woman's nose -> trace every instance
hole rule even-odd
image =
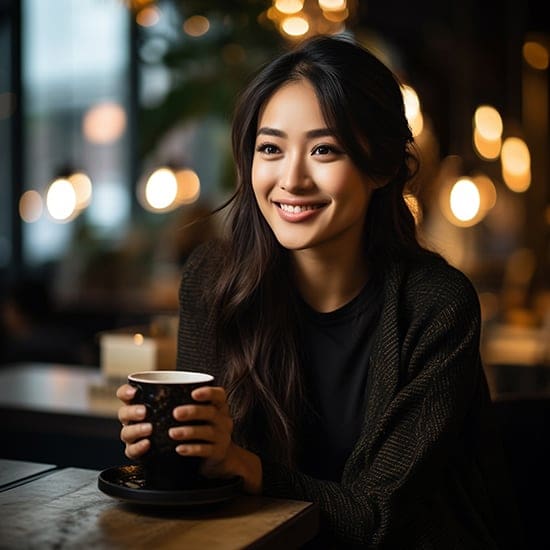
[[[301,158],[289,158],[288,162],[285,165],[283,171],[280,175],[279,182],[279,187],[287,192],[298,193],[309,190],[313,185],[313,181],[307,169],[306,163]]]

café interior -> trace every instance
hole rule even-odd
[[[178,288],[182,266],[194,246],[223,232],[224,213],[208,214],[231,196],[235,183],[228,133],[236,95],[258,66],[301,39],[318,34],[349,34],[374,51],[400,77],[408,120],[421,154],[421,167],[405,197],[415,218],[420,239],[469,276],[478,292],[482,316],[481,352],[491,394],[513,470],[526,524],[535,530],[549,510],[541,488],[548,487],[550,396],[550,23],[541,0],[510,0],[506,2],[326,0],[0,0],[0,404],[2,444],[0,458],[99,470],[126,461],[118,434],[116,387],[131,371],[174,368],[178,314]]]

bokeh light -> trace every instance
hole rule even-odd
[[[156,6],[147,6],[139,11],[136,15],[136,20],[137,24],[143,27],[151,27],[157,24],[160,20],[161,14],[159,10]]]
[[[65,222],[71,220],[76,211],[77,199],[75,190],[71,182],[67,179],[59,178],[52,182],[48,189],[46,197],[46,205],[48,212],[53,219],[59,222]]]
[[[340,11],[346,9],[347,4],[346,0],[318,0],[319,7],[325,11]]]
[[[303,0],[275,0],[274,7],[280,12],[289,15],[294,14],[300,11],[303,7]]]
[[[544,45],[539,42],[533,41],[527,41],[523,46],[523,56],[526,62],[532,67],[538,70],[546,70],[549,66],[549,59],[550,55],[548,49]]]
[[[419,98],[415,90],[410,85],[404,85],[401,87],[405,108],[405,114],[414,137],[418,136],[423,131],[423,118],[421,110]]]
[[[80,210],[87,207],[90,204],[92,196],[92,183],[89,177],[84,172],[76,172],[67,177],[69,182],[73,185],[76,197],[76,208]]]
[[[480,194],[478,188],[472,180],[465,178],[461,178],[452,187],[449,197],[450,209],[455,218],[460,222],[465,223],[473,221],[479,212],[480,204]]]
[[[178,171],[175,173],[178,187],[177,196],[176,200],[178,204],[189,204],[195,202],[198,198],[200,194],[200,180],[196,172],[190,169],[184,169]]]
[[[92,143],[104,145],[113,143],[120,138],[126,129],[127,119],[125,110],[119,103],[105,101],[92,107],[85,113],[83,121],[83,132],[86,139]]]
[[[19,213],[22,220],[27,223],[33,223],[39,220],[43,212],[43,201],[41,196],[36,190],[28,190],[23,193],[19,201]]]
[[[194,15],[185,20],[183,27],[184,32],[190,36],[195,37],[199,37],[207,33],[210,28],[210,24],[209,20],[205,17],[201,15]]]
[[[300,16],[294,16],[285,18],[282,22],[281,25],[282,30],[289,36],[293,37],[297,37],[305,35],[309,29],[309,23],[304,17]]]
[[[493,141],[501,138],[503,129],[502,119],[498,111],[493,107],[489,105],[481,105],[476,110],[474,114],[474,127],[485,140]]]
[[[163,167],[154,171],[147,180],[145,187],[145,199],[147,204],[154,210],[164,210],[170,207],[174,202],[177,196],[178,187],[176,177],[173,171],[168,168]]]
[[[529,188],[531,181],[530,156],[529,150],[526,144],[521,138],[515,137],[509,137],[503,142],[501,153],[501,161],[502,175],[505,183],[513,192],[523,192]]]

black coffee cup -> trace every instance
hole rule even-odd
[[[201,458],[180,456],[174,449],[181,443],[170,438],[168,431],[172,426],[194,424],[198,422],[179,422],[172,417],[174,408],[181,405],[194,403],[201,404],[191,397],[191,392],[200,386],[213,385],[214,379],[210,374],[185,371],[165,371],[157,370],[132,373],[128,377],[128,383],[138,389],[131,404],[143,404],[146,408],[146,421],[152,423],[152,433],[149,437],[151,444],[150,448],[140,460],[144,467],[146,485],[150,488],[171,490],[184,489],[192,489],[200,483],[199,471]]]

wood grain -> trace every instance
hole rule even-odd
[[[318,527],[317,510],[311,503],[260,497],[240,496],[230,502],[215,508],[201,511],[185,509],[161,509],[131,507],[102,493],[97,487],[98,471],[67,468],[0,493],[0,548],[57,549],[72,548],[127,549],[173,549],[177,548],[226,549],[254,547],[278,548],[282,545],[297,548],[314,536]]]

